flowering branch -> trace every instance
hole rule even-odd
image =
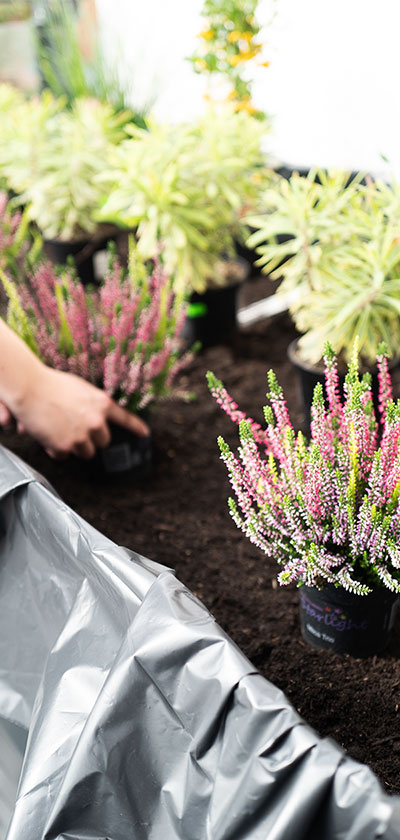
[[[108,394],[132,411],[146,407],[155,399],[170,396],[178,373],[191,362],[191,354],[180,357],[180,338],[185,308],[184,301],[173,293],[171,281],[157,260],[151,273],[130,259],[129,270],[125,271],[117,261],[113,261],[100,289],[89,290],[81,284],[69,268],[61,273],[49,263],[43,263],[32,274],[26,283],[14,283],[3,274],[3,284],[9,298],[9,323],[36,351],[46,364],[61,370],[72,372],[105,389]]]
[[[325,351],[326,406],[321,384],[315,387],[312,409],[311,440],[307,442],[301,432],[296,435],[291,425],[283,394],[272,371],[268,373],[270,406],[264,409],[267,426],[265,430],[238,410],[221,383],[209,372],[208,379],[211,392],[223,409],[239,426],[240,446],[236,457],[222,438],[218,439],[222,459],[226,465],[235,496],[228,501],[231,515],[237,525],[266,555],[275,559],[282,568],[278,576],[279,584],[286,585],[293,582],[321,588],[329,582],[359,595],[367,595],[374,587],[383,585],[394,592],[400,592],[400,401],[393,403],[391,384],[384,347],[379,348],[378,367],[380,402],[380,421],[375,417],[369,375],[359,378],[357,345],[355,345],[345,384],[343,400],[339,394],[336,358],[328,344]]]
[[[23,213],[19,210],[12,210],[6,192],[0,190],[0,267],[5,270],[9,271],[13,276],[17,276],[25,260],[28,256],[31,264],[34,262],[41,245],[40,239],[38,236],[33,242],[30,237],[28,213]]]

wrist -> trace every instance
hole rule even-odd
[[[0,399],[2,399],[14,416],[18,418],[20,414],[24,412],[25,407],[38,392],[38,386],[45,377],[47,369],[45,365],[35,356],[29,352],[25,358],[20,360],[18,376],[8,378],[3,380],[3,386],[0,390]]]

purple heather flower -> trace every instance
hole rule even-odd
[[[100,288],[91,290],[83,286],[69,268],[61,272],[49,263],[42,263],[26,280],[15,284],[18,296],[35,336],[38,352],[41,358],[51,366],[78,374],[105,390],[122,404],[134,411],[159,397],[169,396],[173,391],[176,376],[192,359],[191,353],[180,356],[181,329],[186,307],[184,302],[176,299],[172,289],[172,282],[157,261],[153,270],[136,279],[133,266],[126,272],[115,259]]]
[[[240,445],[237,459],[223,439],[219,439],[222,460],[226,463],[235,498],[229,500],[230,512],[236,524],[267,556],[275,558],[282,569],[277,577],[280,584],[297,583],[320,587],[331,582],[359,595],[366,595],[376,586],[383,586],[400,593],[400,402],[393,403],[391,382],[384,351],[378,355],[379,404],[379,422],[375,416],[369,380],[358,376],[356,350],[346,380],[344,399],[339,395],[337,361],[328,344],[324,360],[327,401],[325,405],[322,386],[316,386],[312,408],[311,439],[308,443],[300,432],[296,435],[291,424],[283,394],[272,372],[268,374],[270,406],[265,409],[267,428],[263,429],[240,411],[222,384],[209,372],[208,379],[210,389],[217,402],[239,427]]]

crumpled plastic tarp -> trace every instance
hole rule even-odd
[[[175,577],[171,571],[112,543],[75,514],[23,463],[0,446],[0,715],[30,729],[14,812],[6,840],[324,840],[400,840],[400,798],[386,796],[371,770],[347,757],[332,740],[319,737],[297,714],[280,690],[259,675],[200,602]]]

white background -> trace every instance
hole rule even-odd
[[[271,149],[279,160],[295,166],[337,166],[400,175],[400,0],[260,0],[258,18],[266,26],[263,35],[265,46],[263,58],[271,61],[269,69],[260,68],[253,87],[255,104],[275,117]],[[196,34],[204,25],[199,15],[203,0],[96,0],[108,54],[121,57],[126,77],[130,79],[134,98],[138,103],[155,98],[154,110],[158,117],[174,121],[190,118],[202,109],[204,84],[184,59],[196,47]],[[382,162],[382,154],[390,159],[390,168]]]

